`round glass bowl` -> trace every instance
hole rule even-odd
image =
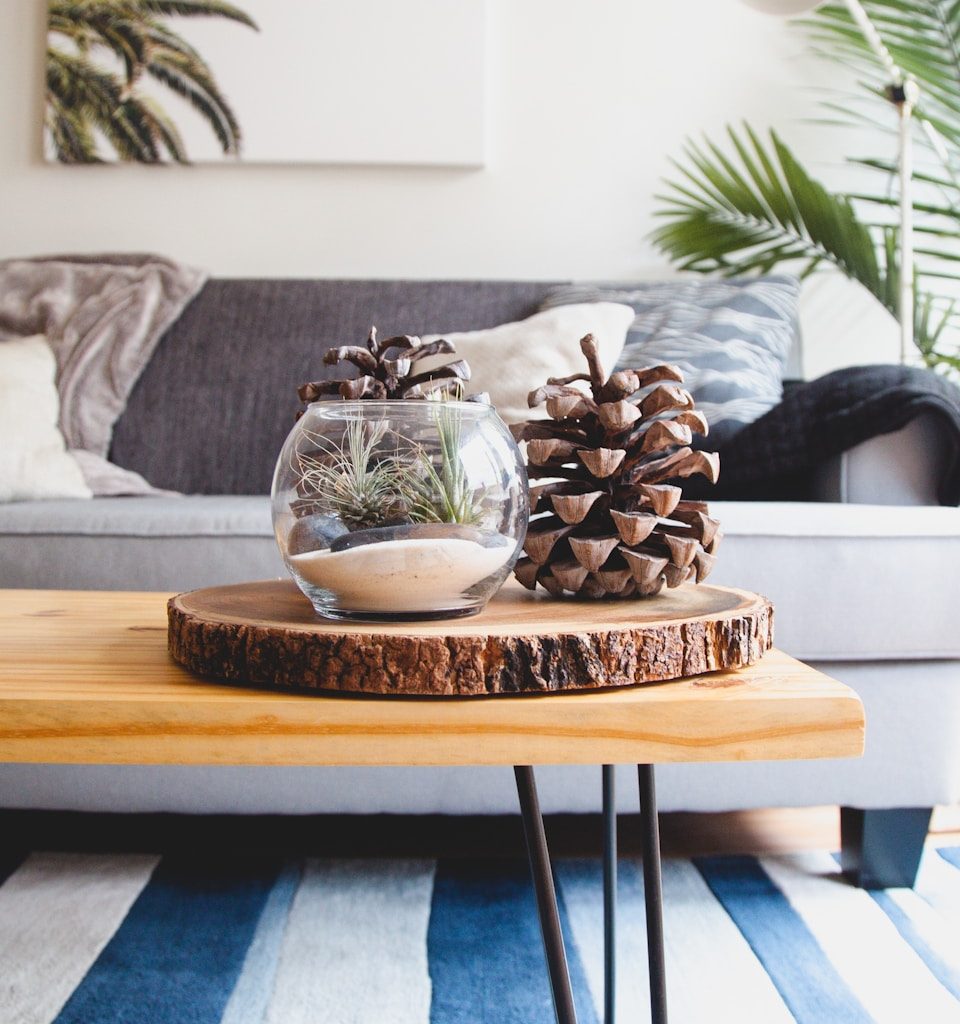
[[[273,524],[279,548],[292,577],[320,614],[334,618],[380,620],[445,618],[478,613],[509,575],[522,547],[528,518],[527,480],[522,456],[508,429],[490,406],[472,402],[417,400],[379,401],[330,401],[313,402],[287,437],[277,462],[272,489]]]

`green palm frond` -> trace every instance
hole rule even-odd
[[[123,96],[123,86],[117,78],[94,65],[87,57],[66,53],[51,46],[47,56],[47,92],[54,97],[59,111],[69,110],[73,119],[82,119],[88,127],[88,138],[95,129],[102,133],[121,157],[128,160],[153,161],[158,158],[157,148],[144,119]],[[57,154],[62,161],[66,154]]]
[[[898,316],[900,280],[898,230],[890,224],[866,224],[858,215],[850,196],[830,192],[806,171],[774,131],[767,147],[746,124],[741,133],[729,128],[730,154],[711,142],[686,144],[685,161],[674,164],[679,176],[666,182],[667,191],[657,197],[662,205],[655,214],[667,222],[650,235],[655,245],[683,270],[734,276],[768,272],[781,265],[794,265],[804,277],[823,265],[832,265],[869,290],[894,316]],[[929,365],[947,365],[952,358],[940,349],[946,330],[956,324],[955,305],[949,298],[917,290],[915,329],[918,348]],[[933,256],[938,264],[956,262],[960,256],[948,250],[919,246],[917,254]],[[916,272],[918,277],[958,277],[953,271],[930,269]]]
[[[157,16],[178,16],[219,17],[238,22],[254,29],[258,28],[254,20],[236,5],[218,0],[49,0],[50,18],[65,18],[80,24],[88,23],[92,18],[108,15],[137,22]]]
[[[665,222],[653,235],[654,242],[683,269],[731,274],[769,271],[783,264],[796,263],[805,274],[828,262],[865,286],[896,316],[899,312],[899,199],[897,166],[890,158],[858,157],[850,161],[865,172],[853,193],[830,192],[811,176],[774,133],[767,146],[747,126],[742,133],[731,132],[726,152],[708,141],[688,146],[657,212]],[[939,133],[942,142],[934,146],[922,131],[916,136],[934,162],[931,170],[922,159],[913,174],[914,273],[917,283],[913,316],[917,346],[927,364],[955,372],[960,369],[960,355],[956,354],[960,273],[960,0],[863,0],[865,9],[898,66],[917,81],[921,95],[915,113]],[[885,92],[890,76],[851,17],[846,4],[834,0],[799,22],[818,54],[853,70],[858,92],[828,90],[820,103],[825,115],[819,123],[884,131],[891,136],[891,152],[899,121]]]
[[[824,263],[833,264],[879,297],[887,292],[886,279],[894,269],[881,262],[868,228],[859,222],[849,198],[829,192],[803,169],[787,147],[773,131],[768,149],[747,125],[742,136],[732,128],[727,130],[734,153],[729,156],[709,140],[702,146],[690,142],[685,149],[686,163],[674,163],[681,178],[667,182],[668,192],[657,197],[664,205],[656,214],[669,222],[652,233],[652,241],[682,269],[736,275],[765,272],[782,263],[801,263],[806,274]]]
[[[163,109],[161,105],[151,98],[142,96],[138,101],[143,107],[151,120],[152,130],[157,142],[165,148],[171,160],[180,163],[188,163],[184,143],[176,126]]]
[[[74,163],[96,163],[101,162],[97,154],[95,140],[89,124],[75,109],[64,108],[56,97],[51,95],[48,100],[45,123],[61,162]]]
[[[960,5],[954,0],[863,0],[863,6],[895,61],[903,71],[915,78],[921,91],[916,113],[931,122],[943,136],[956,146],[960,146]],[[819,54],[852,67],[868,79],[868,87],[880,96],[888,77],[844,3],[832,2],[821,7],[813,14],[800,21]]]
[[[256,30],[258,29],[256,22],[236,5],[218,0],[125,0],[125,4],[149,15],[204,16],[220,17],[238,22]]]
[[[196,49],[180,36],[166,28],[160,21],[152,20],[144,23],[146,32],[152,44],[202,62],[202,58]]]

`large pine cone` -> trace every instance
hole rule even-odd
[[[328,380],[306,383],[297,390],[302,402],[308,403],[327,397],[331,398],[388,400],[426,397],[430,392],[454,397],[461,396],[464,382],[470,380],[470,369],[465,360],[457,360],[428,371],[416,373],[416,363],[426,357],[455,352],[452,344],[442,338],[424,345],[418,337],[407,335],[391,337],[382,342],[378,341],[376,328],[372,326],[365,346],[347,346],[330,348],[324,355],[324,363],[330,365],[349,363],[357,368],[359,375],[347,380]]]
[[[710,572],[721,535],[718,521],[709,516],[706,502],[682,500],[682,489],[669,481],[700,473],[715,483],[719,472],[719,456],[690,448],[694,433],[706,435],[708,428],[703,414],[695,410],[692,396],[680,386],[683,374],[672,365],[618,371],[606,379],[592,334],[580,341],[590,372],[552,379],[527,397],[531,408],[545,402],[550,419],[529,421],[510,427],[518,441],[526,441],[529,478],[550,481],[530,487],[531,520],[524,547],[525,555],[514,568],[518,580],[531,590],[539,583],[555,597],[569,592],[588,597],[648,597],[691,578],[700,583]],[[576,380],[589,381],[591,394],[570,385]]]

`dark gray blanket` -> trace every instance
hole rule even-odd
[[[717,499],[776,500],[803,500],[809,498],[811,474],[823,461],[873,437],[898,430],[918,415],[932,412],[942,417],[951,445],[951,457],[937,492],[942,505],[960,505],[960,387],[929,370],[891,365],[876,365],[843,369],[788,389],[781,404],[731,437],[707,438],[701,447],[720,451],[722,471],[717,486],[700,488],[700,496]]]

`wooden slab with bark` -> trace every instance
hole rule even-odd
[[[467,619],[408,623],[344,622],[321,619],[291,581],[268,581],[212,588],[179,595],[169,601],[169,651],[178,662],[198,674],[215,679],[287,690],[388,695],[493,696],[623,687],[748,666],[758,661],[773,642],[773,608],[767,599],[746,591],[703,585],[684,585],[647,601],[552,599],[509,581],[480,615]]]

